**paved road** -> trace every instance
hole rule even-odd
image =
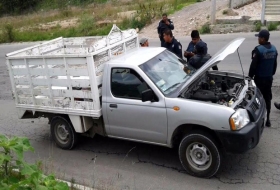
[[[99,137],[93,139],[83,138],[77,147],[71,151],[65,151],[57,148],[50,139],[49,127],[45,119],[27,120],[18,120],[16,114],[13,101],[11,97],[9,80],[5,66],[5,59],[4,55],[9,52],[31,45],[31,43],[27,44],[14,44],[0,45],[0,133],[13,136],[14,135],[25,136],[31,139],[31,143],[35,148],[35,152],[26,154],[28,161],[33,162],[37,160],[43,160],[46,172],[54,172],[58,177],[70,180],[72,177],[76,182],[105,189],[183,189],[276,189],[280,189],[280,142],[279,138],[280,134],[279,116],[280,112],[273,107],[272,109],[273,127],[265,129],[259,145],[254,149],[242,155],[228,155],[225,161],[225,166],[220,173],[211,179],[201,179],[189,176],[183,170],[178,159],[177,150],[150,145]],[[245,74],[248,72],[250,60],[250,52],[256,43],[256,38],[251,34],[232,34],[230,35],[208,35],[201,37],[208,43],[210,54],[214,53],[232,39],[238,36],[245,36],[247,39],[241,47],[240,52],[241,58],[244,65]],[[236,55],[228,57],[219,67],[222,69],[240,72],[240,67]],[[273,91],[275,99],[280,101],[279,74],[280,68],[277,73]],[[151,45],[159,45],[158,40],[150,40]],[[179,38],[185,47],[187,42],[185,38]],[[272,40],[276,38],[280,33],[272,33]],[[280,50],[280,44],[279,40],[274,43]]]

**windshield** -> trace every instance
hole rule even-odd
[[[189,65],[183,60],[179,58],[175,55],[167,50],[166,50],[161,53],[155,57],[143,64],[139,66],[153,82],[161,91],[164,95],[166,95],[170,94],[175,91],[189,79],[196,71],[193,67]]]

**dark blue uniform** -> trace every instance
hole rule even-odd
[[[269,42],[265,43],[267,44],[257,46],[252,52],[252,61],[249,72],[249,75],[252,79],[254,76],[254,80],[257,86],[260,90],[266,102],[267,112],[267,117],[269,118],[271,107],[272,93],[271,89],[273,80],[273,75],[275,74],[277,67],[277,59],[278,53],[275,47]]]
[[[188,52],[196,53],[195,50],[195,44],[191,41],[188,46],[186,50]],[[207,45],[205,42],[206,46],[206,48],[205,46],[206,50],[205,49],[206,53],[208,49],[207,47]],[[188,61],[191,57],[189,56],[188,56],[186,57]],[[199,40],[202,42],[203,42],[201,39]]]
[[[163,32],[167,29],[173,30],[174,29],[174,25],[172,21],[173,20],[167,19],[170,24],[168,25],[162,20],[160,21],[158,26],[157,28],[161,43],[161,47],[164,47],[164,42],[165,44],[163,37]]]
[[[169,43],[165,42],[163,47],[167,48],[167,49],[175,54],[180,58],[182,58],[182,46],[180,42],[178,41],[173,37],[171,43]]]

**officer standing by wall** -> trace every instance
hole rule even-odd
[[[163,33],[166,29],[174,30],[172,29],[174,29],[174,25],[172,21],[173,20],[171,20],[167,18],[167,14],[165,13],[163,14],[162,15],[162,19],[159,23],[158,27],[157,28],[158,34],[161,42],[161,46],[162,48],[164,44]]]
[[[175,39],[173,35],[171,30],[167,29],[163,32],[163,37],[165,42],[163,47],[164,47],[175,54],[180,58],[182,58],[182,46],[180,42]]]
[[[277,50],[274,45],[273,45],[269,42],[268,42],[270,35],[269,31],[265,30],[261,30],[256,36],[258,37],[258,41],[260,45],[255,47],[255,48],[252,52],[252,61],[250,66],[249,75],[252,79],[253,77],[257,86],[260,90],[264,98],[266,103],[267,113],[267,117],[266,126],[269,127],[271,126],[270,119],[271,102],[272,98],[272,91],[271,91],[273,79],[273,75],[275,74],[277,67],[277,58],[278,54]]]

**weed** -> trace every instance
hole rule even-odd
[[[228,14],[228,10],[223,10],[222,14],[224,15]]]
[[[41,163],[31,165],[25,162],[23,156],[25,151],[34,151],[33,147],[30,144],[29,139],[25,138],[14,137],[10,139],[3,135],[0,135],[0,176],[4,176],[0,178],[1,189],[44,189],[48,190],[55,189],[65,189],[65,190],[69,189],[68,185],[62,182],[56,181],[54,175],[50,175],[46,176],[42,174],[41,167]]]
[[[199,30],[199,32],[202,34],[207,34],[211,32],[210,24],[208,23],[204,24]]]
[[[262,25],[261,21],[257,21],[255,24],[255,31],[258,32],[261,30]]]
[[[93,17],[89,15],[84,15],[80,20],[80,26],[79,24],[78,30],[80,33],[81,34],[86,36],[90,35],[92,31],[96,28],[95,26],[95,22]]]
[[[7,42],[13,42],[15,39],[15,35],[13,26],[10,24],[6,24],[4,27],[3,36],[4,40],[5,38]]]
[[[66,9],[62,10],[60,14],[61,14],[62,17],[72,17],[73,15],[72,11],[70,10],[72,9]]]
[[[276,30],[279,24],[278,22],[272,22],[268,24],[268,30],[271,31]]]

